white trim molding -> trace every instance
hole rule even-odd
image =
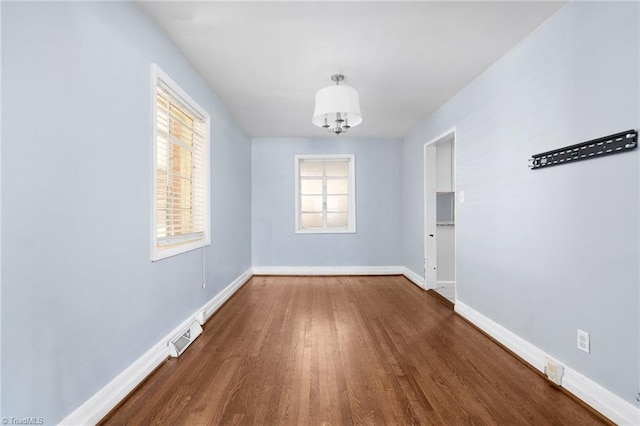
[[[562,386],[577,397],[619,425],[640,425],[640,408],[636,407],[632,404],[622,399],[605,388],[581,374],[571,368],[565,367]]]
[[[95,425],[115,407],[149,375],[169,357],[168,342],[177,334],[193,322],[199,320],[198,316],[202,311],[206,312],[205,319],[213,314],[240,288],[253,276],[250,268],[232,282],[224,289],[172,331],[117,376],[88,400],[60,422],[60,425]]]
[[[282,266],[253,266],[253,275],[280,275],[289,276],[293,275],[304,276],[328,276],[351,275],[402,275],[413,283],[419,287],[424,289],[425,279],[408,268],[400,266],[352,266],[330,267],[306,266],[302,267]]]
[[[403,269],[402,274],[408,279],[418,286],[424,289],[425,287],[425,281],[424,277],[417,274],[408,268],[404,267],[401,269]]]
[[[253,275],[251,268],[250,267],[225,288],[202,307],[199,311],[206,311],[205,320],[212,315],[244,285]]]
[[[640,425],[640,409],[564,364],[564,375],[562,381],[562,387],[599,412],[614,422],[619,425]],[[466,319],[538,370],[544,373],[545,367],[545,360],[552,357],[532,344],[460,301],[456,301],[454,308],[455,312]]]
[[[151,261],[154,262],[189,251],[211,245],[210,179],[210,162],[211,118],[207,111],[196,102],[172,79],[157,65],[151,63],[152,79],[151,104],[153,121],[152,130],[152,154],[150,158],[152,162],[151,215]],[[201,195],[202,203],[193,201],[191,207],[203,215],[203,230],[192,229],[192,234],[185,235],[178,239],[161,245],[157,234],[158,228],[158,176],[158,160],[157,153],[159,145],[157,120],[158,112],[158,88],[162,88],[162,93],[167,92],[166,97],[174,99],[192,115],[191,119],[203,121],[206,131],[201,146],[202,152],[201,161],[194,160],[202,174],[193,172],[202,181],[201,185],[196,184],[192,188],[196,193]],[[201,144],[194,143],[194,147]]]
[[[352,275],[402,275],[404,272],[404,268],[399,266],[274,266],[253,266],[253,275],[297,275],[310,276],[314,275],[321,276]]]
[[[455,126],[428,140],[423,146],[422,158],[423,174],[422,180],[423,192],[423,198],[422,202],[423,212],[423,266],[425,275],[423,284],[419,286],[426,290],[433,289],[436,287],[437,275],[432,273],[429,264],[433,261],[437,266],[437,246],[432,260],[428,254],[429,242],[428,234],[432,233],[428,231],[429,226],[427,214],[428,209],[427,180],[429,172],[426,167],[427,157],[427,148],[439,142],[450,139],[454,141],[454,149],[451,154],[455,159],[455,151],[457,135],[456,127]],[[455,180],[456,173],[455,160],[452,169],[452,182],[454,186],[454,190],[457,194],[456,178]],[[456,233],[454,233],[454,248],[455,250],[454,259],[457,259],[457,250]],[[437,225],[435,221],[431,223]],[[456,212],[458,207],[456,206]],[[435,216],[435,212],[432,214]]]

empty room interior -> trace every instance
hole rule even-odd
[[[633,1],[373,1],[241,1],[43,2],[1,1],[0,277],[1,281],[0,416],[4,424],[353,424],[640,425],[640,159],[637,148],[640,123],[640,3]]]

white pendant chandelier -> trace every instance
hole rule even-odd
[[[358,92],[350,86],[340,85],[344,78],[343,74],[336,74],[331,76],[331,80],[337,84],[318,90],[315,96],[315,109],[312,120],[313,124],[337,135],[347,132],[351,128],[359,125],[362,121]]]

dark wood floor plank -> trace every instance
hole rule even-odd
[[[609,424],[606,420],[581,405],[526,366],[519,360],[428,294],[399,276],[375,277],[254,277],[207,322],[203,333],[180,358],[167,361],[102,422],[106,425],[134,424],[191,425],[207,424],[314,425],[383,424],[477,425],[586,425]]]

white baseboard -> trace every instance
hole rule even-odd
[[[268,266],[253,266],[253,275],[311,275],[324,276],[347,275],[402,275],[404,268],[399,266],[338,266],[334,267],[316,266],[301,266],[303,267],[279,266],[274,267]]]
[[[60,425],[95,425],[106,415],[152,372],[169,357],[169,352],[167,344],[167,340],[162,340],[149,350],[110,382],[68,416],[60,422]]]
[[[419,287],[424,288],[425,279],[406,267],[396,266],[359,266],[325,267],[298,267],[278,266],[274,267],[270,266],[253,266],[253,275],[301,275],[305,276],[310,275],[324,276],[347,275],[403,275]]]
[[[315,275],[320,276],[351,275],[403,275],[419,287],[424,288],[425,284],[425,279],[408,268],[397,266],[373,266],[363,267],[359,266],[339,267],[283,267],[279,266],[275,267],[257,266],[253,266],[253,275],[296,275],[311,276]]]
[[[224,289],[121,373],[62,421],[60,425],[96,424],[107,414],[169,356],[167,342],[181,330],[196,319],[198,312],[205,311],[207,318],[217,311],[237,290],[251,278],[252,270],[248,269]],[[569,367],[564,366],[563,386],[570,392],[619,425],[640,425],[640,409],[626,401]],[[550,356],[530,343],[461,302],[457,301],[455,311],[491,336],[510,350],[540,371],[544,372],[545,359]],[[254,275],[391,275],[402,274],[419,286],[424,288],[424,279],[407,268],[401,267],[256,267],[252,269]]]
[[[425,279],[411,270],[403,266],[402,270],[402,274],[408,279],[418,286],[424,289],[425,287]]]
[[[207,319],[221,307],[230,297],[252,277],[252,270],[249,268],[239,276],[231,283],[213,298],[202,307],[199,311],[205,310]]]
[[[154,370],[167,359],[169,355],[168,344],[169,340],[194,321],[197,321],[197,314],[205,309],[207,319],[244,284],[252,277],[251,269],[248,269],[202,307],[199,309],[117,376],[110,382],[68,416],[59,423],[63,425],[95,425],[119,403]]]
[[[538,370],[544,373],[546,354],[535,346],[516,335],[499,324],[481,314],[458,300],[454,307],[455,311],[502,344]]]
[[[619,425],[640,425],[640,408],[636,407],[632,404],[622,399],[605,388],[576,371],[565,366],[563,381],[562,386],[577,397]]]
[[[600,385],[565,365],[562,386],[577,397],[614,422],[619,425],[640,425],[640,409],[609,391]],[[543,373],[546,359],[552,357],[507,329],[461,302],[457,301],[454,307],[455,311],[495,339],[514,353]]]

